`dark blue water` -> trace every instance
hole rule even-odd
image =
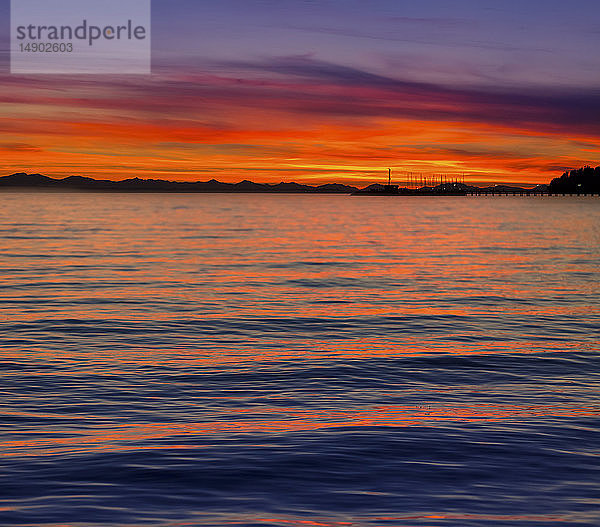
[[[596,198],[435,198],[263,195],[164,195],[9,193],[0,195],[0,303],[1,430],[0,525],[41,526],[192,526],[525,526],[600,526],[600,361],[600,201]]]

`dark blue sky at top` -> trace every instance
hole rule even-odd
[[[258,75],[261,70],[271,75],[276,74],[282,58],[302,58],[320,63],[346,66],[369,72],[408,80],[449,84],[568,87],[581,86],[589,89],[600,85],[600,2],[589,0],[562,1],[556,0],[489,1],[484,0],[364,1],[356,0],[302,1],[280,0],[163,1],[155,0],[153,4],[153,46],[155,63],[161,67],[208,70],[215,72],[244,69],[244,65]]]
[[[201,71],[224,74],[243,70],[274,75],[282,59],[302,58],[308,61],[349,67],[398,79],[449,85],[524,86],[563,88],[583,87],[587,90],[600,86],[600,2],[596,0],[420,0],[318,0],[152,0],[152,31],[153,55],[157,73],[165,69],[182,72]],[[5,60],[8,47],[9,1],[0,0],[0,33]]]

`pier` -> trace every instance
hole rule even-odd
[[[525,196],[529,197],[542,196],[600,196],[600,192],[581,192],[577,193],[561,192],[554,192],[546,190],[541,190],[525,189],[521,191],[492,190],[486,189],[482,189],[478,190],[472,190],[466,191],[465,195],[476,196]]]
[[[578,185],[579,189],[573,191],[551,190],[548,185],[540,185],[531,188],[527,188],[505,185],[496,185],[485,187],[479,187],[466,184],[464,173],[460,176],[443,174],[416,175],[409,172],[404,174],[403,185],[393,184],[392,177],[392,169],[388,168],[387,184],[373,184],[352,194],[355,195],[385,195],[414,196],[519,196],[523,197],[562,196],[600,196],[600,190],[585,190],[586,185]]]

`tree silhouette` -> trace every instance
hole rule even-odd
[[[560,178],[556,178],[551,181],[548,190],[552,192],[581,193],[600,193],[600,166],[593,168],[589,166],[585,167],[565,172]]]

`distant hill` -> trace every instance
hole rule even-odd
[[[120,181],[100,180],[79,176],[71,176],[61,179],[56,179],[38,174],[16,173],[8,176],[0,177],[0,188],[38,188],[63,190],[147,192],[185,192],[208,193],[212,192],[243,193],[321,193],[350,194],[357,191],[356,187],[339,184],[328,184],[317,186],[304,185],[296,183],[260,184],[245,180],[236,184],[219,182],[213,179],[206,182],[181,182],[151,179],[132,178]]]
[[[596,193],[600,192],[600,166],[594,168],[587,166],[578,169],[565,172],[560,178],[554,178],[548,186],[549,192],[580,193]]]
[[[563,174],[560,178],[555,178],[549,185],[538,185],[532,189],[505,185],[497,185],[486,187],[477,187],[458,182],[441,184],[434,186],[424,186],[420,188],[404,188],[397,185],[385,185],[374,183],[362,189],[352,186],[340,184],[326,184],[314,186],[290,182],[282,182],[275,184],[257,183],[247,180],[236,183],[225,183],[212,179],[208,181],[184,182],[155,179],[141,179],[137,177],[119,181],[101,180],[80,176],[71,176],[60,179],[53,178],[39,174],[17,173],[0,178],[0,188],[19,188],[85,191],[142,192],[222,193],[301,193],[324,194],[381,195],[464,195],[472,193],[501,193],[505,194],[554,193],[600,193],[600,167],[593,168],[586,166]]]

